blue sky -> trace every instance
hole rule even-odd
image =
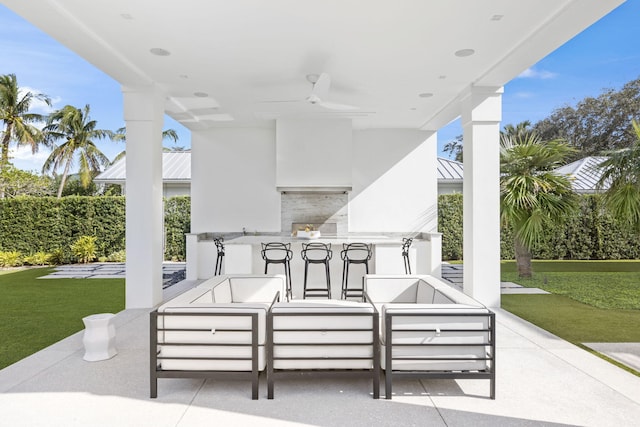
[[[515,124],[527,119],[533,123],[548,116],[553,110],[567,104],[573,105],[587,96],[598,96],[605,88],[619,88],[625,83],[640,77],[640,0],[628,0],[627,2],[506,85],[503,97],[503,124]],[[124,125],[122,117],[122,96],[119,84],[102,72],[6,8],[0,4],[0,74],[15,73],[21,86],[48,95],[52,98],[54,110],[68,104],[80,107],[90,104],[91,116],[102,129],[116,129]],[[45,149],[33,156],[28,148],[12,152],[14,165],[22,169],[39,171],[48,153]],[[463,133],[458,120],[438,132],[439,150],[448,141]],[[190,147],[190,132],[167,116],[164,127],[177,130],[180,137],[179,146]],[[104,141],[99,147],[110,159],[124,149],[124,144]],[[45,113],[51,111],[41,105],[36,112]]]

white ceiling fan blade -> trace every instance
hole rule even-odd
[[[318,103],[321,107],[332,110],[343,111],[357,110],[359,108],[358,107],[350,105],[336,103],[330,102],[325,102],[323,101]]]
[[[315,97],[321,99],[319,100],[326,99],[328,96],[329,90],[331,83],[330,77],[327,73],[323,73],[318,76],[318,80],[314,83],[310,97]]]

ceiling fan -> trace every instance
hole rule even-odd
[[[304,102],[309,104],[316,105],[331,110],[345,111],[359,109],[357,107],[350,105],[336,103],[327,101],[331,82],[330,77],[326,72],[321,74],[310,74],[306,76],[307,80],[313,85],[311,93],[304,99],[294,100],[288,100],[262,101],[265,103],[277,103]]]

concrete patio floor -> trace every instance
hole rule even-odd
[[[363,378],[320,372],[309,374],[294,373],[275,383],[275,400],[266,400],[266,381],[261,377],[260,401],[250,400],[250,382],[185,379],[160,379],[158,399],[149,399],[148,310],[126,310],[116,316],[118,355],[108,361],[88,362],[83,361],[82,331],[0,371],[0,425],[15,426],[240,426],[249,425],[272,426],[519,426],[541,425],[636,426],[640,417],[640,379],[498,308],[497,312],[497,399],[489,400],[489,382],[485,380],[410,380],[394,381],[394,400],[372,400],[370,382]],[[184,281],[165,290],[165,299],[169,299],[196,283]]]

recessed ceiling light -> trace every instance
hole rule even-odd
[[[504,16],[505,15],[495,14],[497,15],[493,15],[490,19],[492,21],[500,21]]]
[[[126,13],[122,13],[121,15],[120,13],[121,18],[125,19],[126,20],[133,20],[133,16],[130,14]]]
[[[415,111],[418,109],[415,107],[411,107],[410,109],[411,111]]]
[[[154,48],[150,49],[150,51],[152,54],[159,56],[169,56],[171,53],[168,51],[164,49],[160,48]]]
[[[195,92],[193,95],[197,97],[201,97],[202,98],[210,96],[206,93],[202,92]]]
[[[429,98],[433,96],[433,93],[420,93],[418,96],[422,98]]]
[[[178,77],[182,79],[188,79],[188,75],[184,74],[180,74]]]
[[[457,51],[453,54],[458,57],[467,57],[473,55],[475,52],[475,50],[471,49],[462,49]]]
[[[442,80],[447,78],[447,76],[445,75],[441,75],[437,77],[439,78],[437,79],[441,79]]]

